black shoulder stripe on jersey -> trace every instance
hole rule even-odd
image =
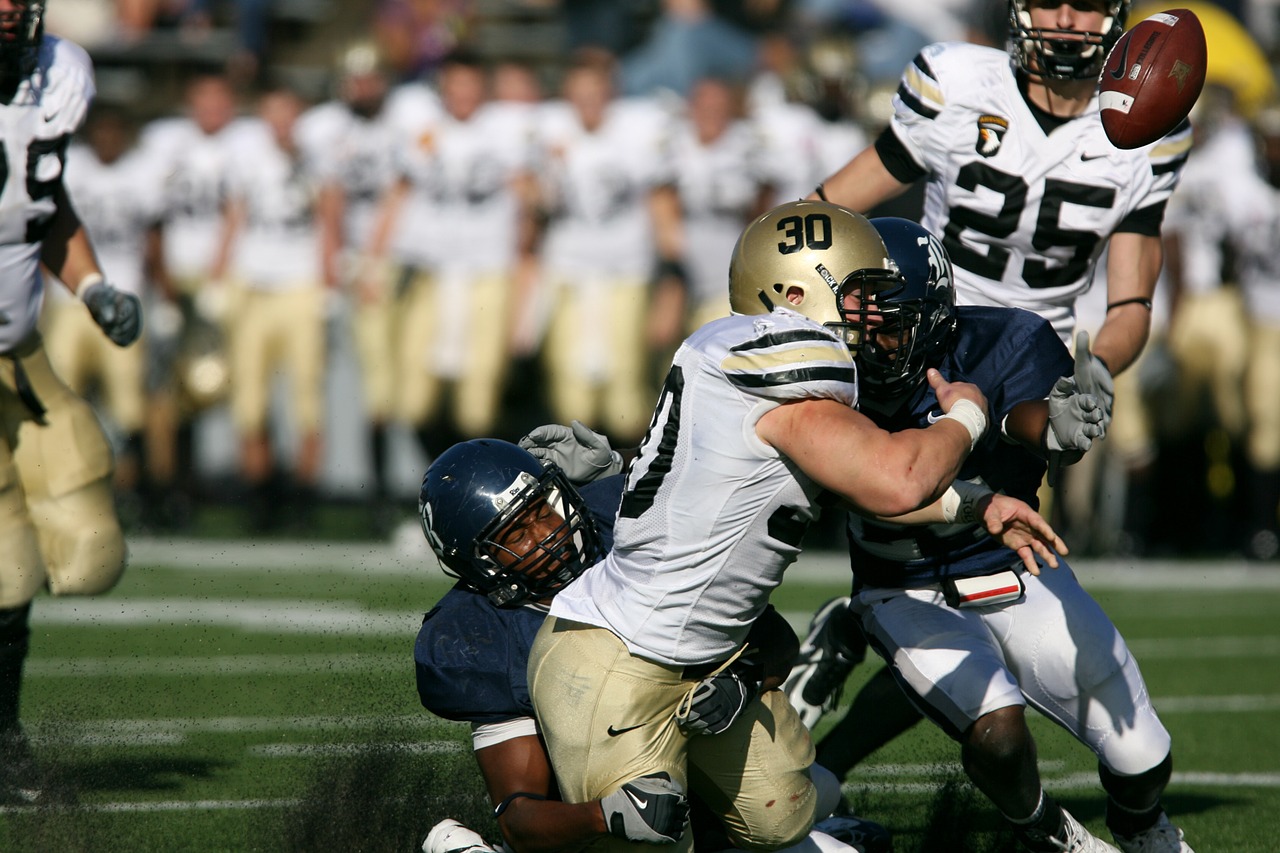
[[[810,342],[835,343],[831,335],[816,329],[796,329],[780,332],[770,333],[730,348],[730,352],[743,352],[800,342]]]
[[[897,93],[905,105],[918,114],[927,119],[935,119],[940,112],[927,106],[921,101],[907,88],[905,84],[900,84],[897,90]]]
[[[910,184],[923,177],[927,173],[914,160],[891,126],[886,126],[874,143],[876,151],[885,167],[896,180],[904,184]]]
[[[1152,173],[1157,176],[1179,170],[1183,167],[1187,160],[1187,153],[1184,153],[1168,161],[1152,165]]]
[[[726,373],[727,377],[732,384],[745,388],[779,387],[788,385],[821,382],[842,382],[851,384],[856,382],[856,370],[852,365],[844,367],[833,366],[804,368],[793,370],[785,370],[766,373]]]

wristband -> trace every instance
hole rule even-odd
[[[994,492],[987,486],[962,480],[956,480],[941,497],[941,508],[944,522],[949,523],[971,524],[979,521],[977,506],[982,499]]]
[[[495,808],[493,812],[493,817],[496,818],[501,816],[506,811],[513,801],[519,798],[528,798],[541,801],[545,801],[548,798],[539,794],[528,792],[515,792],[504,799]]]
[[[985,431],[987,426],[987,418],[985,413],[976,403],[966,399],[961,399],[953,405],[950,411],[941,416],[938,420],[950,419],[957,421],[968,430],[971,441],[970,452],[974,449]]]
[[[1153,304],[1151,299],[1140,297],[1134,297],[1110,303],[1106,306],[1106,310],[1109,311],[1115,308],[1131,304],[1137,304],[1143,306],[1149,311],[1153,310]]]
[[[81,279],[77,286],[75,293],[76,297],[82,301],[86,292],[95,285],[103,282],[104,278],[102,274],[97,272],[93,272],[86,275]]]
[[[823,183],[819,183],[815,188],[814,192],[820,200],[830,203],[827,197]]]

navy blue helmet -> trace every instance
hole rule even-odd
[[[19,4],[20,8],[0,13],[0,76],[15,77],[24,77],[34,70],[43,33],[43,14],[46,0],[28,0]]]
[[[552,596],[605,555],[601,539],[580,495],[556,465],[542,466],[536,458],[517,445],[493,439],[477,439],[453,445],[429,466],[420,489],[419,514],[423,531],[446,573],[456,577],[487,596],[496,606],[511,606]]]
[[[928,367],[938,365],[949,346],[955,327],[955,291],[951,264],[942,243],[925,228],[910,220],[892,217],[870,219],[902,276],[901,283],[875,292],[874,301],[846,313],[846,319],[861,327],[861,344],[856,354],[861,395],[869,401],[892,402],[902,399],[922,384]]]

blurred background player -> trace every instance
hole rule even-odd
[[[64,183],[86,230],[91,235],[100,264],[114,285],[146,302],[170,302],[154,285],[164,281],[157,267],[159,256],[162,176],[154,162],[137,152],[135,127],[119,109],[94,105],[87,118],[82,140],[69,146]],[[147,524],[143,435],[146,418],[147,372],[147,335],[132,347],[120,348],[106,339],[89,314],[60,287],[53,287],[45,304],[46,351],[57,374],[80,396],[97,389],[103,401],[102,411],[118,443],[115,477],[116,500],[125,527]]]
[[[674,274],[677,282],[658,282],[658,287],[676,285],[686,304],[678,311],[671,311],[656,340],[651,336],[649,344],[662,353],[706,322],[729,314],[729,303],[723,279],[736,242],[744,227],[773,205],[773,193],[760,158],[760,138],[743,118],[740,88],[720,79],[709,78],[697,81],[691,89],[685,113],[673,131],[669,155],[675,171],[675,188],[680,204],[680,228],[679,267],[658,271]]]
[[[337,66],[336,97],[309,110],[298,120],[297,137],[320,183],[316,212],[322,240],[322,270],[326,286],[343,290],[352,310],[352,331],[361,374],[361,386],[372,488],[365,501],[372,508],[374,530],[386,534],[394,521],[388,473],[389,434],[396,410],[396,393],[403,370],[394,355],[403,318],[393,287],[384,287],[375,298],[363,298],[357,289],[361,275],[375,272],[362,262],[376,222],[379,201],[395,181],[399,149],[416,136],[417,128],[438,110],[437,97],[419,82],[393,88],[375,43],[363,40],[344,49]],[[377,275],[390,275],[386,265],[378,265]]]
[[[166,363],[156,364],[157,380],[149,401],[146,434],[149,479],[154,483],[156,494],[151,503],[158,512],[153,522],[162,527],[185,528],[191,521],[192,502],[197,489],[193,418],[199,411],[224,400],[229,382],[221,324],[226,319],[217,298],[196,301],[209,282],[221,233],[227,139],[249,120],[239,119],[236,98],[229,82],[221,75],[203,74],[190,79],[184,90],[184,115],[156,119],[144,127],[140,144],[145,158],[155,162],[164,175],[162,238],[163,273],[178,298],[184,323],[170,332],[170,337],[184,336],[179,340],[153,341]],[[180,350],[188,341],[205,346],[213,369],[195,377],[180,375]]]
[[[539,247],[542,269],[536,309],[521,311],[524,322],[543,315],[547,322],[542,352],[546,367],[548,402],[555,419],[565,423],[575,417],[602,430],[627,447],[637,443],[651,411],[656,388],[650,379],[644,335],[650,298],[649,283],[656,263],[678,260],[678,203],[665,147],[669,132],[669,116],[656,102],[641,98],[614,99],[612,62],[598,57],[575,58],[565,73],[562,86],[564,102],[547,106],[538,127],[539,155],[533,166],[538,179],[539,207],[547,219]]]
[[[490,100],[488,71],[477,56],[458,51],[445,59],[438,78],[442,109],[420,127],[399,152],[398,178],[383,200],[369,250],[372,258],[384,258],[392,239],[415,247],[418,268],[404,270],[398,282],[375,273],[362,280],[361,297],[376,301],[386,287],[406,288],[410,293],[402,308],[409,333],[398,339],[402,369],[395,391],[402,418],[416,430],[424,452],[433,459],[458,439],[490,434],[497,424],[509,349],[514,274],[521,237],[528,230],[530,138],[529,113]]]
[[[29,647],[31,601],[42,588],[56,595],[93,595],[109,591],[119,579],[126,564],[126,547],[112,501],[112,451],[91,407],[69,390],[51,369],[37,325],[44,288],[41,264],[75,293],[104,334],[120,347],[134,343],[142,329],[141,303],[136,296],[117,290],[105,281],[87,232],[78,219],[64,184],[65,154],[72,135],[80,126],[95,92],[91,61],[80,46],[43,33],[43,2],[0,0],[0,120],[5,128],[3,151],[10,173],[33,177],[8,183],[0,216],[0,263],[6,284],[0,294],[0,384],[0,414],[5,426],[0,443],[0,525],[6,555],[0,570],[0,800],[10,804],[31,804],[48,798],[18,718],[22,673]]]
[[[281,524],[280,511],[286,507],[296,515],[292,521],[305,531],[312,522],[322,455],[323,381],[326,362],[325,330],[327,289],[322,280],[320,235],[314,214],[319,182],[304,158],[294,131],[304,105],[298,95],[285,88],[265,93],[257,106],[261,124],[238,133],[228,149],[223,232],[208,288],[226,288],[232,414],[240,444],[240,472],[249,491],[250,525],[264,531]],[[294,460],[286,469],[278,464],[269,417],[275,380],[284,375],[289,383],[288,425],[292,428]]]

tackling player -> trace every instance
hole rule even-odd
[[[606,834],[636,842],[664,843],[682,836],[688,808],[679,785],[658,775],[628,781],[596,802],[570,804],[559,801],[546,752],[539,738],[525,676],[529,648],[553,597],[609,548],[622,485],[620,475],[595,481],[578,492],[555,465],[544,467],[525,450],[502,441],[480,439],[454,445],[433,462],[423,480],[419,506],[423,530],[446,571],[460,580],[425,617],[415,645],[418,692],[424,706],[441,717],[471,722],[475,752],[503,836],[514,851],[576,849]],[[771,688],[781,684],[798,644],[788,625],[770,608],[751,633]],[[429,853],[488,848],[476,833],[451,819],[434,826],[423,848]],[[855,833],[864,846],[874,837],[883,847],[889,839],[882,829],[855,819],[835,819],[822,825],[848,839]],[[695,818],[699,849],[723,849],[727,844],[713,841],[714,823]],[[814,833],[805,850],[834,852],[847,849],[822,833]]]
[[[858,343],[843,300],[851,290],[893,288],[901,283],[883,242],[863,216],[822,202],[792,202],[770,211],[743,230],[730,267],[731,305],[736,314],[702,326],[678,351],[639,454],[629,470],[610,552],[556,598],[530,653],[529,678],[535,709],[565,800],[587,802],[628,778],[663,771],[682,784],[693,781],[739,847],[775,849],[794,843],[813,825],[818,795],[808,773],[813,749],[801,720],[779,691],[760,692],[759,664],[745,651],[747,634],[795,557],[824,490],[868,511],[894,516],[928,505],[925,516],[941,521],[972,513],[1034,565],[1036,554],[1056,566],[1050,547],[1063,548],[1046,523],[1021,501],[990,495],[968,497],[947,488],[987,426],[987,401],[970,385],[929,377],[947,412],[926,429],[886,434],[855,410],[858,392],[851,348]]]
[[[98,326],[118,347],[132,344],[142,331],[141,303],[136,296],[116,290],[105,281],[92,246],[62,183],[65,155],[70,138],[82,122],[95,91],[91,61],[81,47],[43,32],[44,1],[38,0],[0,0],[0,136],[6,174],[18,177],[5,183],[0,201],[0,263],[6,284],[0,291],[0,414],[6,426],[0,439],[0,532],[5,557],[0,570],[0,801],[19,804],[37,802],[43,797],[42,783],[19,722],[19,699],[23,665],[29,649],[29,616],[32,599],[44,587],[55,595],[95,595],[113,588],[126,566],[126,548],[113,504],[111,450],[91,407],[73,394],[51,369],[36,324],[43,294],[41,264],[79,297]]]
[[[874,677],[848,714],[818,745],[818,760],[843,778],[857,761],[926,714],[961,745],[962,762],[971,780],[1001,810],[1029,851],[1102,851],[1115,849],[1091,835],[1042,790],[1024,706],[1032,705],[1098,754],[1100,779],[1108,794],[1107,823],[1122,851],[1191,851],[1160,807],[1160,796],[1171,775],[1171,739],[1156,715],[1137,665],[1113,624],[1080,585],[1066,563],[1046,574],[1028,566],[971,522],[948,525],[890,523],[850,513],[848,526],[854,580],[851,606],[827,607],[805,645],[823,647],[822,653],[803,662],[788,689],[799,708],[815,708],[832,688],[832,670],[848,675],[848,669],[822,665],[824,656],[861,656],[868,638],[918,711],[913,711],[883,675]],[[991,400],[1000,435],[987,437],[964,462],[961,479],[1034,503],[1050,449],[1086,451],[1100,430],[1099,403],[1063,378],[1072,360],[1045,321],[1026,311],[998,307],[954,306],[951,266],[939,241],[917,224],[901,219],[872,220],[905,276],[905,287],[879,293],[853,317],[863,343],[858,353],[862,410],[883,429],[898,430],[923,426],[937,416],[937,404],[925,380],[926,368],[974,382]]]

